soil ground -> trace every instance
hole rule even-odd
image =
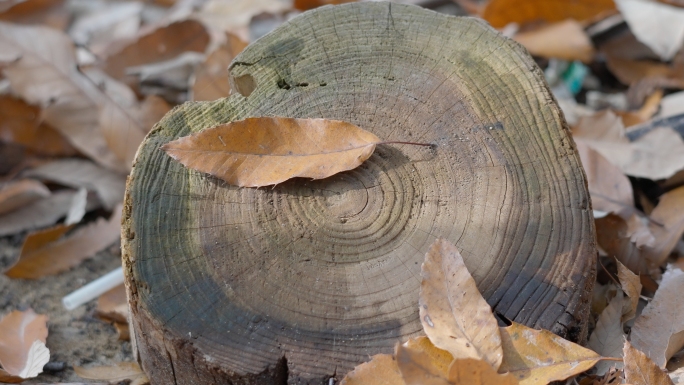
[[[44,373],[22,384],[59,383],[87,383],[92,381],[78,377],[73,370],[73,366],[88,366],[111,365],[124,361],[132,361],[133,357],[130,342],[119,341],[116,329],[109,323],[95,317],[96,299],[70,312],[61,306],[61,298],[89,282],[120,266],[120,251],[117,243],[77,267],[57,275],[34,280],[11,279],[0,273],[0,318],[15,309],[22,310],[32,308],[36,313],[49,315],[48,324],[49,331],[46,343],[51,355],[50,360],[58,366],[64,362],[64,370]],[[0,238],[0,272],[18,257],[22,236]]]

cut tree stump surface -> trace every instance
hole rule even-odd
[[[386,3],[359,3],[318,9],[301,15],[249,46],[231,65],[234,95],[214,102],[187,103],[171,111],[145,139],[129,179],[122,234],[125,271],[137,347],[142,364],[153,384],[230,383],[242,384],[321,383],[333,375],[338,379],[371,355],[391,352],[395,343],[422,334],[417,310],[421,263],[431,243],[440,236],[457,245],[484,296],[497,312],[525,325],[544,328],[577,341],[585,338],[589,296],[594,277],[595,247],[593,221],[585,177],[567,126],[536,64],[522,47],[477,19],[446,16],[412,6]],[[381,145],[361,167],[321,180],[295,179],[270,188],[236,188],[205,174],[184,168],[159,149],[164,143],[203,129],[252,116],[345,119],[387,140],[435,143],[436,149],[406,145]]]

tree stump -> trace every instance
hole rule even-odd
[[[139,360],[154,384],[320,384],[341,376],[374,354],[391,352],[395,343],[422,334],[418,313],[419,272],[426,250],[437,237],[445,238],[457,245],[484,296],[498,313],[529,326],[545,328],[574,340],[582,340],[595,271],[594,229],[586,179],[566,124],[536,64],[520,45],[502,36],[480,20],[447,16],[412,6],[387,3],[362,3],[322,8],[302,14],[251,45],[230,66],[234,95],[214,102],[187,103],[173,110],[153,129],[140,148],[128,184],[122,232],[124,267]],[[162,144],[202,129],[252,116],[277,116],[339,119],[351,122],[387,140],[435,143],[437,149],[405,145],[382,145],[361,167],[323,180],[295,179],[271,188],[235,188],[205,174],[184,168],[159,149]]]

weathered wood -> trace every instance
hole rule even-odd
[[[426,251],[436,237],[444,237],[457,245],[484,296],[499,313],[526,325],[546,328],[576,341],[585,338],[589,295],[594,277],[594,229],[585,177],[569,131],[540,71],[523,48],[476,19],[451,17],[410,6],[385,3],[362,3],[318,9],[301,15],[248,47],[230,66],[236,95],[214,102],[188,103],[170,112],[145,139],[129,179],[122,232],[124,262],[135,337],[142,365],[154,384],[229,383],[243,384],[300,383],[320,384],[331,376],[340,377],[373,354],[391,352],[395,343],[422,333],[417,305],[421,265]],[[184,168],[158,149],[162,144],[208,127],[252,116],[318,117],[350,121],[384,139],[436,143],[437,149],[402,145],[382,145],[362,167],[320,181],[292,180],[272,188],[234,188],[210,176]]]

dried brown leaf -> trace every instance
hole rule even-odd
[[[635,213],[633,194],[632,186],[628,178],[623,174],[621,170],[612,164],[604,157],[580,139],[576,139],[577,149],[584,169],[587,176],[589,190],[592,200],[592,206],[594,210],[598,210],[609,213],[612,212],[617,214],[626,219]]]
[[[0,22],[0,63],[6,64],[2,72],[10,82],[11,88],[25,100],[32,104],[42,106],[42,119],[60,132],[80,151],[106,167],[123,171],[129,167],[109,149],[106,141],[99,128],[99,108],[112,102],[96,85],[78,70],[72,41],[69,37],[58,31],[42,27],[25,27]],[[121,109],[123,115],[127,112]]]
[[[0,13],[0,21],[10,22],[20,24],[39,24],[61,30],[65,29],[68,25],[70,17],[69,10],[64,4],[65,0],[26,0],[24,1],[15,1],[13,5]]]
[[[422,280],[419,301],[420,318],[425,332],[435,346],[449,352],[456,358],[469,358],[482,359],[497,369],[501,363],[503,355],[498,325],[490,307],[480,293],[473,278],[468,271],[459,252],[455,246],[444,239],[437,239],[427,253],[421,269]]]
[[[99,317],[111,320],[120,323],[127,323],[129,310],[125,288],[123,284],[122,284],[104,293],[98,298],[96,311]]]
[[[139,365],[135,362],[122,362],[114,366],[101,366],[85,368],[83,367],[75,366],[74,370],[78,376],[86,379],[103,380],[113,383],[128,380],[132,380],[131,385],[145,383],[149,381]]]
[[[553,381],[562,380],[587,370],[595,365],[602,358],[597,353],[566,340],[546,330],[535,330],[514,322],[511,326],[500,328],[504,355],[502,364],[499,369],[499,373],[510,372],[519,380],[521,385],[544,385]]]
[[[592,42],[580,24],[576,20],[569,19],[564,21],[543,26],[534,30],[522,32],[515,35],[514,39],[520,43],[533,55],[549,58],[556,58],[573,61],[578,60],[589,63],[592,59],[595,51]]]
[[[53,275],[70,268],[76,266],[99,251],[117,241],[120,235],[121,206],[117,206],[109,220],[99,219],[95,222],[78,229],[69,236],[36,249],[32,249],[25,253],[23,251],[16,265],[9,269],[5,274],[12,278],[36,279],[48,275]]]
[[[110,210],[123,200],[125,188],[125,176],[119,173],[113,172],[84,159],[79,159],[73,158],[57,160],[35,168],[24,173],[27,176],[76,188],[84,188],[97,193],[103,204],[106,209]]]
[[[340,121],[320,119],[301,119],[277,117],[259,117],[237,121],[215,127],[165,144],[162,148],[167,154],[186,166],[199,171],[205,172],[238,186],[256,187],[277,184],[295,177],[302,177],[320,179],[357,167],[373,153],[376,144],[381,142],[378,137],[350,123]]]
[[[105,72],[115,79],[122,81],[130,85],[136,84],[137,80],[127,74],[127,68],[170,60],[186,52],[195,52],[204,53],[210,40],[210,36],[203,24],[195,20],[183,20],[159,27],[151,31],[143,31],[137,36],[125,41],[115,41],[103,51],[107,56],[102,67]]]
[[[454,359],[452,355],[448,351],[437,348],[427,337],[421,336],[422,337],[412,338],[402,345],[408,349],[415,352],[419,352],[424,355],[428,356],[433,365],[442,373],[448,373],[449,367]]]
[[[72,146],[61,134],[53,128],[39,119],[40,115],[40,108],[30,105],[19,99],[5,95],[0,95],[0,141],[18,143],[36,153],[51,156],[73,156],[77,154],[76,150]]]
[[[358,1],[356,0],[294,0],[293,7],[298,10],[305,11],[326,5],[335,5]]]
[[[48,188],[43,184],[37,181],[29,179],[24,179],[5,184],[0,186],[0,215],[13,211],[39,200],[43,198],[47,198],[51,194]]]
[[[396,361],[402,377],[406,385],[449,385],[448,372],[444,372],[442,368],[435,364],[430,356],[424,352],[413,350],[398,344],[395,350]],[[482,362],[488,366],[489,364]]]
[[[226,42],[221,45],[208,55],[205,61],[196,67],[192,89],[192,100],[199,101],[210,101],[229,96],[231,92],[229,67],[230,63],[248,44],[237,36],[231,33],[226,33]]]
[[[573,1],[559,0],[542,0],[526,1],[522,2],[514,0],[490,0],[487,4],[483,12],[482,17],[490,23],[494,28],[501,28],[510,23],[515,23],[522,24],[541,21],[550,22],[561,21],[569,18],[581,21],[591,19],[607,12],[615,10],[615,3],[611,0],[577,0]]]
[[[651,60],[633,60],[633,59],[608,56],[606,63],[609,69],[623,84],[630,85],[642,81],[653,79],[671,79],[676,82],[671,87],[684,88],[684,79],[681,78],[684,74],[684,67],[679,63],[667,64]]]
[[[35,202],[22,208],[15,210],[0,217],[0,236],[19,233],[23,231],[30,230],[54,224],[57,220],[65,216],[69,210],[72,200],[76,193],[75,191],[64,190],[55,192],[48,197]]]
[[[635,317],[642,287],[639,276],[634,273],[618,260],[617,259],[618,278],[620,282],[622,289],[629,298],[629,301],[625,301],[623,306],[621,320],[623,323]]]
[[[357,366],[354,370],[348,373],[341,382],[340,385],[404,385],[405,383],[402,377],[396,360],[393,355],[387,354],[379,354],[373,356],[370,361]]]
[[[221,0],[210,0],[205,2],[197,16],[205,24],[215,30],[234,33],[239,36],[242,40],[249,41],[249,26],[250,22],[254,16],[265,13],[272,14],[284,13],[291,10],[291,4],[278,0],[233,0],[229,2]]]
[[[0,366],[2,366],[0,377],[8,377],[16,379],[24,379],[34,377],[41,373],[43,367],[49,360],[49,350],[44,346],[48,332],[47,325],[47,316],[37,314],[31,309],[24,312],[18,311],[12,312],[0,320]]]
[[[593,350],[600,355],[606,357],[614,357],[618,358],[622,357],[622,349],[625,338],[621,320],[623,309],[625,302],[623,292],[619,289],[615,296],[601,314],[598,320],[595,328],[590,337],[587,347]],[[617,362],[601,361],[596,365],[597,373],[601,375],[605,374],[610,368],[616,366],[621,369],[621,363]]]
[[[655,239],[652,247],[645,248],[644,253],[646,257],[656,265],[661,265],[668,257],[684,233],[684,187],[679,187],[662,195],[658,204],[651,213],[652,222],[649,224],[649,228]]]
[[[635,321],[631,333],[631,341],[635,348],[645,352],[660,368],[665,368],[668,359],[684,346],[684,304],[681,299],[684,288],[684,271],[670,267],[663,275],[662,281],[651,302],[646,306],[641,314]]]
[[[641,351],[632,346],[629,341],[625,341],[624,346],[624,370],[626,382],[632,385],[673,385],[672,381],[665,372],[661,369]]]
[[[458,385],[517,385],[520,383],[512,373],[500,374],[485,361],[467,358],[465,359],[458,359],[454,360],[449,369],[448,377],[451,384]]]
[[[604,217],[595,219],[597,240],[598,245],[610,256],[614,256],[629,269],[635,273],[644,274],[648,273],[655,265],[643,256],[643,252],[631,238],[630,234],[632,233],[628,224],[624,219],[614,214],[610,214]]]

